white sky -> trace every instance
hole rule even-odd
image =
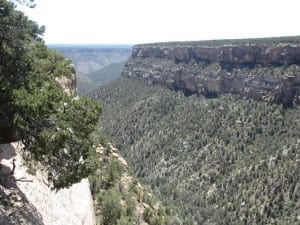
[[[300,35],[300,0],[36,0],[38,6],[33,9],[26,9],[26,13],[33,20],[46,27],[44,38],[47,44],[59,43],[64,44],[132,44],[154,42],[195,40],[234,38],[279,36]]]

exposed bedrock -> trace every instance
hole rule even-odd
[[[204,95],[207,97],[216,97],[222,94],[234,94],[244,97],[267,101],[267,102],[281,104],[285,107],[289,107],[300,103],[300,45],[287,43],[279,44],[273,45],[257,45],[253,44],[235,45],[220,45],[211,47],[193,44],[193,46],[177,46],[157,44],[147,45],[138,45],[133,48],[132,54],[124,68],[123,75],[143,78],[152,82],[164,85],[171,89],[183,91],[187,95],[193,94]]]
[[[171,59],[177,63],[182,62],[186,63],[201,62],[217,62],[221,64],[222,69],[228,69],[239,66],[247,66],[252,67],[258,64],[265,66],[268,65],[281,65],[300,64],[300,46],[284,44],[272,45],[255,45],[248,45],[234,46],[234,45],[210,47],[202,46],[191,46],[171,47],[155,46],[149,47],[137,46],[133,48],[132,57],[137,58],[144,58],[151,57]]]

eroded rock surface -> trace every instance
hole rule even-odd
[[[95,219],[92,199],[89,187],[89,181],[85,179],[67,189],[63,189],[56,192],[51,190],[47,183],[46,176],[40,170],[34,171],[35,175],[29,173],[29,169],[20,154],[21,149],[21,145],[17,143],[0,145],[0,153],[1,173],[8,174],[0,178],[5,179],[0,186],[0,224],[8,225],[13,224],[58,225],[75,224],[95,225]],[[15,159],[15,169],[13,174],[9,175],[13,168],[13,159]]]
[[[244,97],[262,100],[272,103],[282,104],[287,107],[300,103],[300,44],[284,42],[286,43],[266,44],[267,43],[257,44],[223,45],[207,46],[200,43],[186,44],[166,44],[138,45],[134,47],[130,58],[124,68],[123,75],[143,78],[155,83],[164,85],[171,89],[183,91],[187,95],[193,94],[204,95],[208,97],[216,97],[222,94],[234,94]]]

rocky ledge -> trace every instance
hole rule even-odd
[[[77,225],[92,225],[96,224],[92,198],[90,190],[90,185],[88,179],[84,179],[80,182],[69,187],[56,191],[51,190],[48,184],[46,172],[36,163],[34,168],[31,163],[23,158],[23,147],[21,143],[17,142],[8,144],[0,144],[0,183],[0,224],[4,225],[16,225],[14,224],[25,225],[31,224],[38,225],[64,225],[68,224]]]
[[[138,45],[133,47],[132,54],[125,66],[122,76],[136,77],[140,77],[155,83],[164,85],[171,89],[183,91],[187,95],[195,94],[210,97],[216,97],[222,94],[235,94],[242,97],[252,98],[273,103],[281,104],[285,107],[290,107],[300,103],[300,38],[293,38],[290,40],[286,38],[281,40],[267,39],[249,40],[245,40],[238,42],[234,40],[202,42],[165,43],[144,45]]]

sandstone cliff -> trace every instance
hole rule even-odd
[[[1,172],[8,174],[13,168],[12,163],[14,158],[16,167],[13,175],[9,176],[1,177],[4,181],[5,185],[0,187],[0,223],[5,225],[14,224],[57,225],[76,224],[95,225],[95,219],[93,207],[93,203],[89,187],[89,183],[86,178],[79,183],[74,185],[67,189],[63,189],[56,192],[51,190],[47,183],[46,176],[42,170],[33,170],[28,167],[30,164],[21,157],[22,145],[18,143],[0,145]]]
[[[125,76],[141,77],[150,81],[164,85],[171,89],[183,91],[187,95],[193,94],[204,95],[208,97],[215,97],[222,94],[234,94],[244,97],[267,101],[268,102],[282,104],[287,107],[300,103],[300,41],[288,38],[280,40],[267,39],[249,40],[234,40],[202,42],[164,43],[134,46],[132,54],[125,67],[123,74]]]

